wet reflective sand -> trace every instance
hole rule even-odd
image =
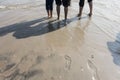
[[[56,21],[56,12],[54,7],[54,14],[52,19],[47,19],[46,14],[44,3],[42,0],[38,0],[40,3],[40,5],[32,5],[25,7],[24,6],[29,4],[14,5],[10,5],[5,8],[0,9],[0,80],[120,80],[120,23],[119,21],[120,19],[119,11],[120,7],[117,0],[110,0],[94,1],[94,10],[92,18],[89,18],[87,15],[89,9],[87,3],[86,4],[83,13],[81,21],[76,16],[78,9],[78,0],[73,1],[69,11],[67,26],[64,21],[64,14],[63,7],[61,7],[61,19]],[[114,4],[108,4],[112,2]],[[115,4],[117,6],[112,6]],[[113,9],[116,11],[115,13]]]

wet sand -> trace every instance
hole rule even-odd
[[[46,13],[44,5],[44,1],[40,0],[41,5],[35,5],[24,7],[24,4],[20,5],[10,5],[4,9],[0,9],[0,80],[120,80],[120,21],[119,23],[120,18],[119,11],[120,7],[115,2],[116,8],[109,4],[106,6],[108,0],[104,3],[98,1],[94,1],[94,10],[92,18],[87,17],[88,9],[89,9],[87,3],[86,4],[83,13],[81,21],[76,16],[78,11],[77,0],[74,1],[69,9],[68,22],[66,26],[64,22],[63,6],[61,12],[61,17],[60,21],[56,20],[56,12],[54,7],[54,16],[51,20],[46,18]],[[116,13],[112,11],[111,7],[112,8],[116,9]]]

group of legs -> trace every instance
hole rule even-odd
[[[71,0],[55,0],[57,6],[56,7],[57,14],[58,18],[57,18],[59,21],[60,17],[60,7],[62,3],[64,7],[65,20],[67,20],[68,8],[69,5],[70,7]],[[48,18],[52,18],[53,6],[53,4],[54,0],[46,0],[46,8],[48,16]],[[79,12],[77,16],[81,18],[82,13],[84,5],[85,0],[80,0],[79,3]],[[93,5],[92,0],[88,0],[90,11],[88,15],[91,17],[92,15],[92,11]]]
[[[59,21],[60,17],[60,7],[62,3],[64,7],[65,19],[66,21],[67,17],[68,11],[68,6],[70,6],[70,0],[55,0],[57,6],[56,7],[57,14],[58,18],[57,18]],[[51,18],[52,17],[53,5],[54,0],[46,0],[46,8],[48,16],[48,18]]]

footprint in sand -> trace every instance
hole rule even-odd
[[[3,77],[8,77],[12,75],[16,70],[15,67],[16,69],[16,64],[13,62],[11,60],[13,53],[7,53],[3,55],[0,55],[0,78]]]
[[[88,60],[88,67],[92,74],[92,80],[100,80],[100,78],[99,78],[96,66],[93,64],[91,60]]]
[[[33,76],[38,75],[36,74],[41,74],[44,72],[41,70],[32,70],[32,67],[36,66],[38,64],[37,61],[38,63],[37,59],[38,60],[38,56],[30,54],[25,56],[20,60],[20,62],[16,64],[12,64],[12,61],[10,65],[10,62],[8,65],[8,63],[4,66],[3,66],[2,70],[4,67],[4,70],[0,72],[0,79],[1,80],[1,78],[4,78],[2,80],[27,80]],[[40,55],[39,58],[39,59],[41,59]],[[39,62],[40,61],[42,60],[39,60]],[[2,62],[1,65],[3,64]],[[6,57],[5,59],[7,59]]]
[[[67,55],[64,56],[64,57],[66,61],[65,66],[66,69],[69,70],[70,70],[71,66],[71,61],[72,63],[71,57]]]

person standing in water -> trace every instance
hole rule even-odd
[[[60,18],[60,7],[62,3],[64,7],[64,9],[65,21],[67,20],[68,10],[68,6],[70,6],[70,1],[72,0],[55,0],[56,2],[56,6],[57,4],[56,8],[58,19],[57,17],[58,21]]]
[[[79,10],[78,17],[82,18],[81,17],[84,5],[85,0],[80,0],[79,5]],[[88,0],[89,6],[90,11],[88,15],[90,18],[92,15],[93,5],[93,1],[92,0]]]
[[[53,6],[53,4],[54,0],[46,0],[46,8],[48,16],[48,18],[52,18]]]

